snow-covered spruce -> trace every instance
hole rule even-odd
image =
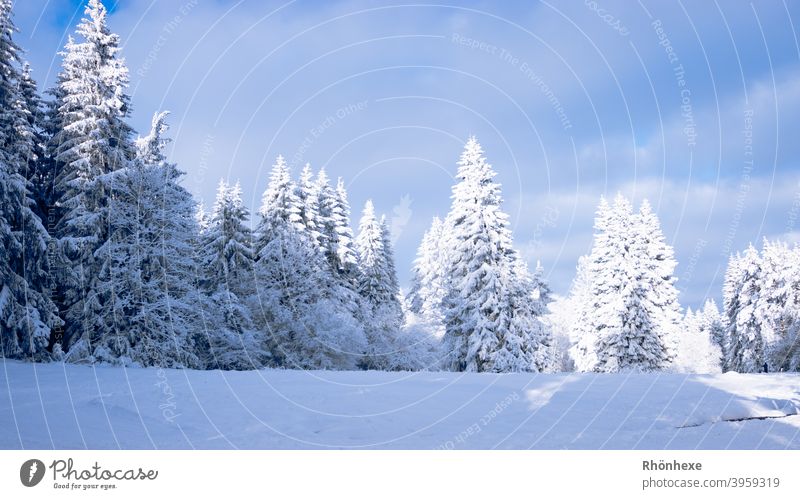
[[[94,331],[93,327],[102,327],[108,304],[100,289],[99,276],[108,262],[103,262],[97,250],[110,240],[109,221],[109,208],[111,184],[118,181],[111,173],[127,168],[135,156],[131,128],[126,122],[129,112],[129,99],[125,92],[128,82],[128,69],[119,57],[119,37],[107,28],[107,10],[99,0],[90,0],[85,9],[85,15],[75,31],[80,41],[70,37],[63,53],[63,65],[54,94],[57,99],[53,108],[56,114],[51,120],[54,127],[51,149],[58,173],[55,182],[55,228],[61,250],[61,303],[66,324],[64,342],[67,348],[91,335],[114,334],[113,330]]]
[[[35,89],[27,65],[21,58],[21,50],[13,40],[16,28],[12,20],[11,0],[1,0],[0,5],[0,244],[2,251],[0,258],[0,356],[44,361],[50,357],[48,349],[52,330],[61,324],[56,307],[50,297],[50,271],[46,253],[50,239],[42,223],[33,194],[36,186],[32,183],[37,162],[41,160],[42,148],[40,130],[36,122],[40,117]]]
[[[647,371],[666,368],[673,359],[676,343],[675,335],[679,322],[677,299],[672,272],[675,266],[671,248],[664,242],[658,222],[646,201],[635,215],[630,204],[620,193],[615,199],[613,206],[601,199],[595,222],[595,233],[592,250],[586,265],[589,292],[583,291],[586,302],[579,307],[580,320],[575,329],[577,361],[579,369],[606,372],[614,372],[625,369],[635,369]]]
[[[257,294],[252,305],[259,326],[266,336],[276,363],[287,368],[320,369],[356,369],[367,350],[367,339],[359,319],[362,301],[357,292],[340,279],[337,272],[332,272],[330,264],[337,252],[331,251],[324,253],[317,248],[301,220],[295,187],[283,158],[279,157],[273,168],[269,185],[263,196],[259,222],[255,237],[257,250],[255,268]],[[324,197],[326,207],[331,199],[328,192],[314,197]],[[326,227],[334,228],[332,222]]]
[[[125,365],[199,368],[203,366],[197,351],[202,338],[202,301],[195,278],[194,242],[197,230],[193,216],[195,205],[190,193],[178,184],[182,173],[174,164],[167,162],[163,152],[166,142],[162,135],[168,129],[164,121],[167,112],[154,115],[151,133],[137,141],[137,156],[124,167],[104,175],[109,201],[108,237],[96,251],[96,260],[99,265],[92,287],[98,310],[84,317],[82,331],[67,352],[67,360],[75,362],[102,362]]]
[[[398,297],[399,289],[389,231],[384,219],[377,220],[372,202],[367,200],[359,225],[359,231],[355,243],[358,267],[356,288],[365,301],[368,317],[364,327],[368,338],[368,350],[363,363],[366,368],[389,370],[399,367],[392,358],[402,347],[397,342],[403,321],[403,311]]]
[[[724,288],[724,306],[727,325],[726,352],[726,369],[741,372],[758,372],[764,370],[775,370],[796,371],[800,366],[800,297],[797,292],[800,287],[800,251],[799,247],[789,248],[785,243],[765,241],[760,253],[751,245],[743,254],[732,256],[727,269]]]
[[[458,183],[453,187],[452,206],[445,223],[448,233],[445,237],[447,260],[445,268],[446,294],[444,298],[445,324],[444,348],[447,356],[444,367],[457,371],[496,372],[543,371],[549,364],[549,333],[535,315],[531,302],[533,289],[532,282],[513,247],[507,216],[500,208],[502,201],[499,185],[493,181],[495,173],[484,157],[481,147],[475,138],[470,137],[460,158],[457,175]]]
[[[724,293],[724,306],[728,324],[727,354],[726,365],[727,370],[739,372],[759,372],[766,359],[760,321],[757,314],[757,301],[760,290],[761,259],[756,249],[751,244],[744,253],[731,258],[725,278]]]
[[[219,184],[213,210],[200,232],[198,253],[201,259],[201,288],[204,292],[206,329],[201,358],[206,368],[219,369],[257,369],[268,365],[270,357],[263,332],[257,331],[246,298],[255,294],[255,283],[253,279],[254,259],[251,231],[247,225],[249,214],[242,201],[240,184],[229,185],[222,179]],[[205,215],[198,215],[200,220],[206,219]]]
[[[434,217],[430,227],[425,233],[418,249],[412,272],[412,286],[407,299],[410,311],[420,316],[422,320],[436,327],[442,326],[444,317],[443,308],[443,299],[446,291],[444,276],[446,258],[444,252],[444,225],[438,217]]]
[[[695,312],[688,308],[682,322],[677,338],[677,346],[674,367],[678,372],[708,374],[721,372],[721,348],[713,341],[706,323],[703,309]]]

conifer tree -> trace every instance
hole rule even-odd
[[[253,270],[254,256],[252,248],[252,236],[246,224],[249,214],[242,201],[240,183],[230,186],[221,179],[217,192],[216,202],[206,228],[200,235],[202,262],[202,287],[208,299],[205,315],[208,324],[208,350],[203,361],[208,368],[227,369],[257,369],[266,365],[270,358],[262,335],[256,332],[251,313],[244,299],[254,294]]]
[[[434,217],[431,226],[425,233],[417,252],[417,257],[414,262],[412,282],[412,288],[407,298],[410,310],[414,313],[420,315],[425,321],[435,324],[440,324],[443,320],[443,314],[442,301],[445,294],[445,281],[444,277],[446,256],[443,250],[444,225],[438,217]]]
[[[98,261],[97,250],[109,240],[109,193],[114,171],[128,167],[135,154],[131,138],[133,129],[126,122],[129,112],[129,97],[124,93],[128,83],[128,72],[123,60],[119,58],[119,37],[107,28],[107,12],[100,0],[89,0],[84,16],[76,30],[80,42],[70,38],[63,53],[63,67],[58,79],[55,106],[57,116],[51,119],[54,133],[50,150],[58,173],[55,179],[54,196],[56,200],[55,227],[63,258],[61,265],[62,298],[66,323],[66,345],[70,346],[99,322],[106,304],[100,295],[97,280],[103,266],[109,262]]]
[[[702,309],[697,311],[698,321],[700,330],[706,332],[712,343],[718,351],[719,357],[716,362],[720,369],[724,369],[726,354],[725,350],[726,340],[726,326],[723,318],[716,303],[713,299],[707,299]]]
[[[356,288],[363,298],[368,311],[365,327],[369,344],[364,364],[368,368],[391,369],[394,354],[398,347],[396,344],[403,321],[403,311],[398,297],[399,291],[389,230],[384,218],[379,221],[376,216],[372,202],[367,200],[359,226],[359,231],[355,244],[358,267]]]
[[[10,0],[1,0],[0,5],[0,240],[2,251],[0,258],[0,356],[41,360],[49,358],[48,348],[52,330],[61,324],[50,294],[47,252],[49,237],[36,210],[29,175],[40,154],[35,117],[37,110],[30,107],[28,92],[36,90],[29,87],[29,71],[21,58],[21,50],[13,39],[16,28],[12,19],[12,6]]]
[[[539,345],[532,335],[531,282],[513,249],[507,215],[500,210],[502,199],[499,185],[493,181],[496,174],[484,158],[482,148],[472,136],[468,141],[459,161],[458,182],[453,189],[452,206],[445,225],[450,233],[445,237],[448,259],[446,268],[447,292],[444,301],[446,331],[443,341],[448,357],[445,366],[452,370],[486,372],[527,371],[540,369],[542,365],[534,362],[535,351],[548,351],[547,344]]]
[[[306,164],[301,173],[295,191],[300,211],[299,215],[306,232],[311,240],[316,246],[320,247],[319,219],[318,206],[316,200],[316,190],[313,173],[310,164]]]
[[[330,266],[331,251],[320,252],[308,235],[302,223],[295,188],[288,175],[288,168],[280,157],[274,166],[269,185],[264,195],[257,232],[258,248],[256,263],[257,295],[253,308],[270,344],[270,349],[278,365],[293,368],[316,369],[354,369],[360,364],[367,350],[367,339],[354,307],[360,307],[361,299],[354,289],[345,285]],[[322,226],[333,227],[330,215],[334,208],[335,196],[322,171],[318,180],[315,200],[325,211],[321,210]],[[320,231],[324,236],[322,243],[325,248],[332,231]]]
[[[674,279],[671,274],[671,249],[664,244],[657,221],[645,203],[638,215],[634,216],[630,203],[620,194],[615,199],[613,207],[601,200],[595,224],[595,236],[589,262],[589,275],[591,287],[585,311],[590,326],[584,332],[583,343],[591,342],[593,336],[596,359],[593,370],[605,372],[614,372],[625,369],[634,369],[648,371],[665,368],[674,356],[675,313],[677,305],[672,290]]]
[[[166,113],[155,113],[150,134],[136,141],[137,155],[127,166],[104,175],[104,180],[110,200],[107,208],[114,215],[107,219],[108,237],[96,251],[98,265],[97,275],[92,276],[93,296],[99,306],[97,311],[82,318],[82,328],[74,337],[66,359],[75,362],[103,362],[122,365],[176,367],[203,367],[197,352],[202,333],[201,298],[197,290],[194,242],[197,236],[197,227],[194,220],[195,204],[190,194],[179,183],[182,172],[163,155],[168,140],[164,138]]]
[[[761,290],[761,257],[751,244],[742,255],[731,259],[725,278],[724,300],[728,326],[728,334],[726,366],[728,370],[745,373],[760,372],[766,359],[764,340],[762,336],[761,322],[757,316],[758,297]]]

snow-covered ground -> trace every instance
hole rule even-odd
[[[380,448],[434,449],[438,448],[645,449],[709,449],[800,448],[800,374],[745,375],[729,374],[712,376],[664,374],[564,375],[285,371],[273,370],[238,372],[130,369],[0,361],[0,448]]]

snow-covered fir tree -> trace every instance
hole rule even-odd
[[[270,356],[266,348],[263,333],[257,332],[246,298],[255,294],[255,284],[253,280],[254,262],[251,231],[247,225],[249,214],[242,201],[241,188],[238,182],[232,186],[221,180],[219,184],[215,203],[205,229],[201,231],[199,252],[202,259],[202,288],[206,296],[205,312],[208,349],[202,359],[207,368],[218,369],[258,369],[268,364]]]
[[[590,270],[590,255],[579,257],[576,269],[576,276],[571,286],[569,296],[565,299],[566,304],[556,310],[569,310],[571,315],[568,325],[569,335],[571,346],[568,352],[574,364],[575,370],[582,372],[592,371],[597,363],[595,344],[597,337],[592,327],[592,313],[596,302],[592,293],[592,274]],[[601,202],[599,213],[608,208],[604,198]]]
[[[675,303],[669,287],[673,285],[673,279],[668,271],[673,262],[668,262],[671,255],[663,241],[657,222],[646,204],[636,217],[630,204],[620,193],[611,207],[602,199],[595,224],[595,237],[589,261],[591,288],[587,309],[590,325],[586,342],[594,336],[597,361],[593,367],[594,371],[613,372],[625,369],[634,369],[648,371],[666,368],[674,355],[674,334],[676,325],[673,316]],[[657,279],[663,279],[665,284],[657,283]],[[664,290],[665,296],[659,295]]]
[[[771,241],[765,239],[763,243],[760,292],[758,298],[757,317],[761,325],[762,337],[764,341],[766,360],[770,370],[782,370],[797,371],[800,358],[800,347],[798,335],[800,316],[800,252],[797,248],[791,249],[785,242]]]
[[[570,349],[573,345],[572,340],[570,335],[576,312],[572,301],[569,296],[565,297],[554,295],[548,306],[548,312],[543,318],[551,332],[551,351],[550,356],[553,360],[553,364],[551,370],[555,372],[571,372],[576,370],[575,363],[572,357]]]
[[[351,286],[355,286],[355,273],[357,266],[353,234],[350,224],[350,208],[343,182],[339,178],[336,188],[332,187],[325,170],[321,169],[318,173],[315,183],[313,202],[317,211],[317,229],[320,246],[332,272]]]
[[[278,364],[290,368],[319,369],[356,369],[367,351],[367,341],[358,311],[362,301],[355,290],[344,284],[330,268],[329,254],[320,252],[306,232],[301,220],[295,187],[290,178],[285,162],[280,157],[273,167],[270,183],[262,199],[261,215],[256,234],[258,250],[255,267],[257,293],[252,307],[261,326],[268,338],[271,352]],[[314,200],[333,198],[318,193]]]
[[[366,368],[391,369],[393,356],[397,347],[395,343],[403,322],[403,311],[398,297],[399,289],[389,231],[384,219],[377,220],[372,201],[367,201],[359,225],[359,232],[355,242],[358,271],[356,275],[356,288],[365,301],[368,309],[369,317],[365,326],[369,342],[368,352],[364,363]]]
[[[547,352],[549,344],[539,344],[540,332],[533,325],[541,326],[531,308],[532,281],[513,250],[507,215],[500,210],[502,200],[499,184],[494,182],[495,173],[484,157],[482,148],[472,136],[468,141],[459,161],[458,182],[453,188],[452,207],[445,224],[450,232],[446,238],[447,263],[445,272],[447,291],[444,301],[446,331],[443,341],[448,356],[444,366],[455,371],[497,372],[540,370],[539,352]]]
[[[713,299],[707,299],[702,309],[697,311],[698,324],[701,331],[707,334],[719,355],[716,364],[720,369],[724,369],[726,354],[726,325],[723,316],[722,316],[716,303]]]
[[[350,225],[350,219],[351,211],[345,186],[342,178],[338,178],[333,205],[330,215],[330,222],[329,227],[333,230],[328,235],[327,240],[329,241],[331,253],[336,255],[334,262],[334,266],[345,279],[350,279],[352,283],[357,277],[357,259],[353,231]]]
[[[438,217],[434,217],[431,226],[425,233],[418,249],[412,272],[412,286],[407,299],[410,311],[422,317],[423,321],[436,325],[443,323],[443,314],[442,301],[446,292],[444,276],[445,268],[445,257],[443,249],[444,224]]]
[[[97,274],[92,276],[93,299],[99,307],[95,313],[87,314],[81,321],[82,327],[70,346],[66,359],[75,362],[104,362],[121,365],[202,368],[197,350],[202,338],[201,298],[197,289],[194,253],[197,228],[194,220],[195,204],[190,193],[178,184],[183,173],[167,161],[163,151],[168,141],[162,135],[168,129],[164,121],[167,113],[158,113],[153,117],[151,133],[136,142],[137,156],[125,166],[103,176],[109,199],[108,237],[96,251],[98,266]]]
[[[32,76],[30,64],[24,61],[18,89],[20,95],[19,106],[27,119],[22,125],[19,135],[28,137],[23,142],[26,148],[22,155],[27,158],[26,171],[26,177],[34,211],[41,220],[46,221],[49,204],[52,200],[52,190],[54,178],[50,162],[46,154],[46,146],[48,139],[45,129],[46,120],[45,113],[45,106],[38,92],[37,85]]]
[[[8,0],[1,0],[0,5],[0,239],[2,251],[0,258],[0,353],[3,357],[42,360],[50,357],[48,349],[52,329],[61,324],[56,308],[50,297],[47,252],[49,237],[38,214],[32,194],[33,186],[30,181],[31,172],[41,152],[36,122],[35,99],[28,93],[35,92],[35,86],[31,89],[29,71],[21,57],[21,49],[13,39],[16,29],[12,19],[12,3]]]
[[[652,210],[650,203],[645,198],[641,203],[639,211],[634,217],[635,239],[640,251],[639,259],[644,270],[644,285],[647,290],[645,298],[647,302],[646,308],[652,316],[655,328],[654,334],[666,346],[668,358],[674,357],[677,344],[677,338],[682,320],[681,309],[678,299],[678,291],[675,285],[677,280],[674,274],[677,263],[674,256],[674,250],[666,241],[657,216]]]
[[[210,224],[210,215],[207,211],[203,202],[201,200],[197,205],[195,212],[194,218],[198,228],[198,236],[202,236],[203,233],[209,228]]]
[[[300,204],[296,195],[294,182],[292,181],[289,167],[284,158],[279,155],[271,170],[270,181],[267,188],[263,194],[259,213],[260,217],[255,234],[255,254],[259,253],[275,236],[277,232],[283,231],[285,227],[291,227],[298,230],[303,230]]]
[[[676,371],[686,373],[711,374],[721,372],[721,350],[711,337],[710,330],[705,327],[703,310],[695,312],[688,308],[677,335],[676,353],[673,364]]]
[[[301,172],[296,186],[295,193],[298,203],[300,211],[299,215],[306,232],[309,236],[314,244],[319,247],[321,243],[320,234],[318,227],[319,219],[316,186],[314,180],[314,175],[312,170],[310,164],[306,164]]]
[[[397,289],[396,277],[392,275],[392,262],[387,261],[387,253],[384,247],[384,237],[382,224],[376,217],[372,201],[368,200],[365,205],[359,225],[359,231],[355,243],[356,255],[359,271],[357,289],[372,305],[376,306],[396,300]]]
[[[725,277],[724,294],[724,306],[728,324],[726,369],[732,371],[748,373],[761,371],[766,360],[764,340],[762,336],[761,323],[758,316],[758,298],[761,291],[761,257],[751,244],[744,253],[731,258]]]
[[[510,264],[503,270],[509,273],[504,279],[506,286],[504,301],[501,307],[505,312],[504,316],[508,323],[504,325],[503,341],[501,347],[495,355],[494,370],[498,372],[509,372],[528,371],[543,372],[555,370],[555,361],[552,350],[552,333],[544,318],[546,307],[550,300],[549,287],[541,274],[535,280],[531,277],[527,266],[514,251],[509,254]]]
[[[397,267],[396,267],[392,232],[385,215],[382,215],[380,221],[383,255],[383,260],[386,266],[385,272],[388,277],[388,287],[392,296],[392,300],[397,306],[398,312],[402,315],[402,307],[401,303],[403,300],[397,274]]]
[[[66,321],[66,343],[69,347],[98,323],[106,305],[98,290],[98,277],[105,262],[98,260],[97,250],[109,240],[109,209],[111,173],[127,167],[135,155],[131,128],[126,122],[129,112],[129,99],[125,92],[128,82],[128,72],[123,60],[119,58],[119,37],[107,28],[107,12],[100,0],[89,0],[84,16],[76,30],[79,42],[70,38],[63,53],[63,66],[58,82],[55,125],[52,150],[58,173],[55,186],[56,210],[56,235],[59,239],[63,257],[61,282],[63,286],[61,299]]]

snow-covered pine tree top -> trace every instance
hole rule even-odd
[[[546,313],[548,305],[553,301],[552,295],[552,291],[545,277],[545,272],[541,262],[537,260],[535,270],[531,276],[533,293],[533,299],[535,303],[534,309],[537,316],[542,316]]]
[[[67,165],[60,174],[58,190],[63,194],[69,190],[68,184],[77,177],[85,182],[93,182],[98,176],[127,166],[128,161],[134,157],[135,151],[131,139],[134,130],[125,122],[130,112],[129,96],[125,93],[129,83],[128,70],[123,59],[119,57],[119,36],[109,30],[107,23],[107,11],[100,0],[90,0],[85,9],[85,14],[75,32],[83,40],[79,42],[70,36],[63,52],[62,70],[58,79],[58,88],[55,92],[57,117],[52,118],[56,127],[54,142],[56,160]],[[74,197],[68,192],[66,197]]]
[[[730,317],[730,312],[735,308],[737,299],[736,298],[741,281],[741,270],[740,268],[741,254],[730,254],[726,269],[723,286],[723,311],[728,320]]]
[[[241,186],[238,181],[233,185],[229,185],[221,178],[218,188],[212,213],[208,220],[208,228],[203,231],[201,251],[204,255],[204,266],[206,270],[207,286],[212,292],[222,289],[229,290],[241,289],[242,283],[250,274],[254,257],[252,246],[252,236],[247,223],[249,213],[242,200]]]
[[[256,248],[257,252],[263,248],[275,234],[286,229],[299,230],[303,229],[300,206],[296,194],[295,185],[291,178],[290,169],[282,155],[279,155],[273,165],[268,186],[262,197],[262,202],[259,212],[261,218],[256,230],[257,243]]]
[[[728,318],[729,329],[728,368],[738,372],[758,372],[764,360],[764,343],[762,335],[762,325],[758,315],[758,304],[761,291],[762,259],[751,243],[741,256],[736,258],[734,266],[726,277],[726,281],[731,281],[726,287],[726,314]]]
[[[334,208],[332,212],[332,217],[335,229],[336,239],[336,244],[335,248],[339,263],[343,269],[351,268],[356,265],[356,256],[354,246],[354,238],[352,229],[350,225],[350,219],[351,211],[347,193],[343,179],[339,176],[337,183]]]
[[[430,228],[426,231],[418,248],[416,258],[413,265],[412,286],[407,298],[409,308],[413,313],[420,314],[429,321],[440,319],[442,312],[441,307],[443,298],[445,294],[444,269],[445,259],[443,253],[443,224],[439,217],[433,217]]]
[[[363,270],[380,268],[384,265],[381,260],[383,257],[383,244],[380,224],[375,214],[374,207],[372,200],[367,200],[365,204],[359,224],[358,235],[356,238],[356,247],[358,254],[358,259],[359,267]]]
[[[394,297],[398,297],[400,293],[399,279],[397,275],[391,230],[384,214],[380,220],[383,254],[383,260],[385,265],[388,282],[389,290]]]
[[[369,199],[365,204],[359,226],[359,231],[355,243],[359,273],[358,280],[358,291],[372,303],[377,305],[391,301],[397,292],[393,278],[390,274],[390,263],[387,259],[387,255],[383,233],[382,226],[375,214],[373,202]]]
[[[300,216],[302,223],[305,227],[305,231],[316,246],[320,245],[321,236],[319,230],[319,210],[313,171],[310,164],[307,163],[302,170],[299,177],[296,188],[296,195],[300,209]]]

